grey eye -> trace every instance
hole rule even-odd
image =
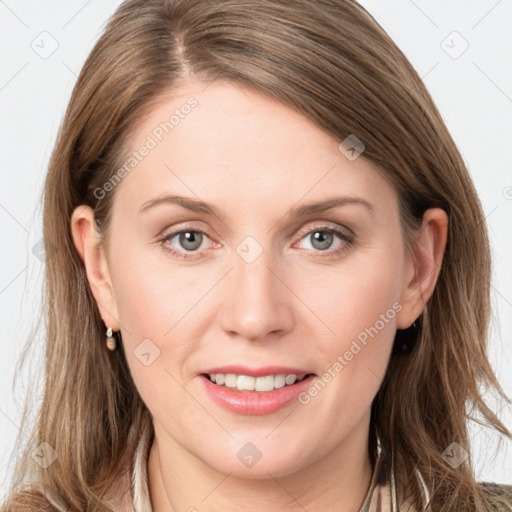
[[[171,240],[176,237],[179,237],[178,240],[182,248],[188,251],[194,251],[198,249],[201,245],[203,241],[203,234],[197,231],[183,231],[178,233],[171,238]]]
[[[309,234],[310,239],[313,247],[319,250],[323,250],[328,249],[331,245],[333,241],[334,237],[332,232],[327,231],[323,230],[318,230]]]

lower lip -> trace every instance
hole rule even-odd
[[[277,411],[295,400],[299,394],[307,389],[311,384],[314,375],[310,375],[299,382],[292,385],[266,392],[248,391],[241,391],[212,383],[206,376],[202,375],[200,377],[203,381],[207,392],[214,401],[225,408],[233,412],[244,415],[263,415],[272,413]]]

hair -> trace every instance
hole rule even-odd
[[[87,59],[75,84],[50,160],[44,191],[44,242],[46,257],[43,309],[46,329],[44,390],[34,426],[16,466],[11,491],[2,510],[71,510],[113,512],[104,498],[132,459],[136,443],[151,417],[132,380],[122,347],[113,353],[105,349],[105,327],[71,236],[70,221],[73,210],[81,204],[93,207],[103,243],[108,244],[108,230],[115,189],[99,200],[93,192],[110,180],[125,160],[135,130],[165,95],[195,79],[205,83],[220,80],[259,91],[298,112],[340,142],[353,133],[365,145],[363,157],[395,188],[399,199],[401,223],[406,246],[412,248],[425,210],[436,206],[446,211],[449,221],[446,249],[435,290],[424,308],[410,353],[393,352],[382,384],[372,404],[371,427],[383,447],[383,462],[389,475],[393,456],[398,496],[422,510],[422,487],[414,475],[418,469],[431,496],[430,506],[437,511],[490,511],[497,499],[474,475],[467,424],[471,419],[506,438],[512,435],[484,400],[484,393],[493,393],[501,400],[508,400],[486,356],[491,307],[490,303],[491,258],[485,217],[471,178],[460,154],[424,84],[406,57],[371,15],[354,0],[127,0],[118,7]],[[44,469],[31,461],[32,450],[45,441],[58,452],[58,461]],[[471,456],[456,469],[444,462],[443,451],[455,441]]]

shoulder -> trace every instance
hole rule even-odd
[[[481,482],[480,485],[485,494],[489,497],[495,511],[498,512],[512,512],[512,485],[492,483],[490,482]]]

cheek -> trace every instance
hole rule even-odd
[[[316,400],[334,416],[330,419],[343,430],[347,422],[357,421],[367,410],[379,388],[386,370],[394,338],[397,314],[403,307],[399,304],[402,260],[398,249],[388,248],[366,252],[365,256],[344,266],[336,273],[329,272],[329,293],[319,294],[314,298],[316,310],[321,312],[322,319],[329,328],[328,336],[316,337],[316,346],[318,358],[322,363],[323,372],[304,398],[304,402]],[[345,411],[340,416],[338,411]]]
[[[116,297],[119,319],[123,327],[123,343],[129,368],[136,386],[144,402],[162,424],[173,425],[186,431],[186,423],[192,419],[199,424],[204,420],[196,404],[181,386],[188,381],[195,370],[192,366],[193,354],[200,351],[201,331],[206,310],[212,299],[208,293],[219,277],[205,266],[179,266],[168,261],[162,248],[154,247],[149,250],[133,245],[111,255],[114,264],[111,275]],[[173,414],[177,410],[181,411],[179,421]]]
[[[189,421],[195,421],[199,424],[204,419],[199,416],[195,403],[183,389],[182,384],[189,372],[187,363],[190,353],[197,349],[186,314],[192,304],[197,302],[200,295],[198,288],[188,297],[183,297],[183,286],[166,277],[164,270],[145,260],[142,253],[140,258],[132,257],[125,259],[118,269],[114,286],[118,297],[118,310],[123,329],[123,341],[127,362],[137,390],[154,417],[159,423],[172,426],[175,436],[179,437],[180,431],[185,432]],[[173,277],[180,275],[176,272]],[[178,409],[180,414],[176,415]]]
[[[348,350],[351,341],[359,336],[363,342],[368,328],[375,334],[375,327],[384,338],[392,337],[396,314],[402,306],[396,304],[401,295],[402,269],[402,259],[398,250],[392,247],[380,246],[348,259],[337,267],[327,268],[308,273],[308,279],[302,282],[298,288],[305,303],[314,305],[313,310],[327,329],[326,336],[316,337],[322,345],[320,349],[332,359],[340,351]],[[311,275],[316,276],[312,280]]]
[[[158,246],[144,247],[134,245],[130,248],[126,247],[126,251],[115,253],[112,259],[116,263],[113,267],[112,278],[117,306],[121,322],[130,335],[134,343],[145,338],[152,338],[158,344],[166,344],[170,338],[176,339],[176,333],[181,327],[181,321],[192,306],[198,303],[210,282],[198,279],[198,271],[193,267],[180,267],[167,261],[164,249]]]
[[[190,332],[185,330],[186,322],[181,320],[190,308],[189,304],[200,291],[187,288],[189,297],[184,297],[183,287],[175,280],[180,278],[180,273],[176,272],[171,276],[150,257],[152,251],[146,251],[132,247],[112,256],[112,260],[116,263],[111,274],[119,317],[122,327],[123,345],[133,378],[145,402],[163,399],[158,394],[170,390],[175,384],[173,377],[181,382],[187,353],[194,347],[190,347]],[[164,399],[169,401],[169,395]]]

